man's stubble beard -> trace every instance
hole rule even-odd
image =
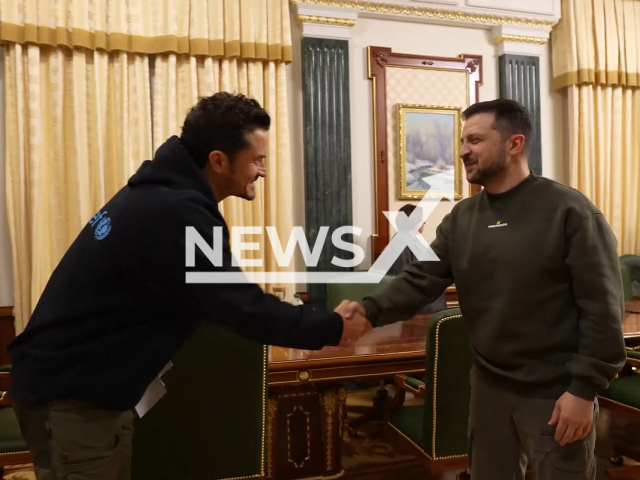
[[[506,152],[505,153],[502,149],[495,160],[487,167],[481,169],[479,161],[477,164],[477,169],[473,177],[468,181],[471,183],[484,185],[486,183],[499,175],[506,170],[508,163]]]

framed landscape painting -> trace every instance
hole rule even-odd
[[[456,199],[462,199],[462,166],[459,154],[461,133],[462,111],[459,107],[436,106],[405,104],[398,104],[398,199],[420,199],[425,196],[438,197],[450,196]]]

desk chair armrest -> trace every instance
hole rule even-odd
[[[627,348],[627,362],[626,360],[627,365],[640,369],[640,347],[636,347],[634,348]]]
[[[5,391],[9,388],[11,369],[11,364],[8,365],[0,366],[0,392]],[[4,405],[0,401],[0,406]]]
[[[9,388],[11,371],[11,364],[7,365],[0,366],[0,392],[5,391]],[[0,401],[0,406],[4,406],[3,405]]]
[[[415,395],[420,398],[425,398],[425,384],[421,381],[414,378],[403,375],[395,375],[395,385],[407,392],[409,392]]]

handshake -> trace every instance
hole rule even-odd
[[[370,330],[373,328],[366,316],[364,308],[356,302],[352,302],[348,300],[344,300],[334,311],[342,316],[343,322],[343,331],[339,346],[342,347],[348,346],[359,339]]]

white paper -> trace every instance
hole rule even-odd
[[[155,378],[147,388],[143,396],[135,408],[138,415],[141,418],[165,395],[167,391],[164,384],[160,378],[173,366],[170,361],[162,370],[159,375]]]
[[[169,369],[173,367],[173,365],[171,361],[169,361],[169,362],[162,370],[159,375],[159,377],[162,377]]]

